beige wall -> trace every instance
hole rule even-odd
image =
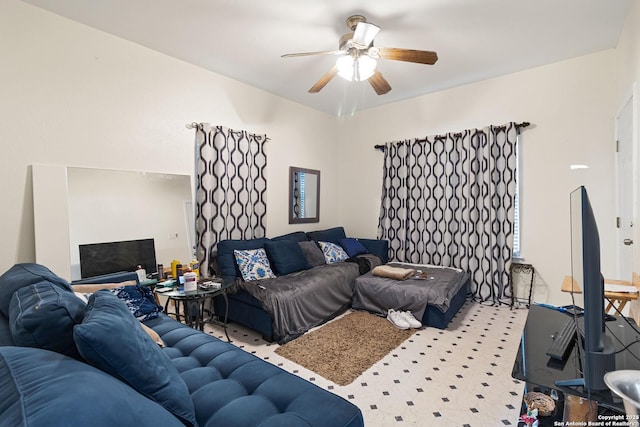
[[[0,172],[3,206],[0,212],[3,233],[0,245],[0,272],[17,262],[33,261],[35,257],[30,165],[36,163],[185,174],[193,174],[193,131],[186,129],[185,124],[200,121],[267,134],[271,140],[267,143],[269,189],[267,229],[273,235],[313,226],[289,226],[286,214],[288,166],[297,166],[322,170],[321,223],[312,227],[330,227],[340,222],[334,208],[339,183],[335,174],[325,172],[334,169],[337,146],[334,117],[301,106],[286,100],[71,21],[16,0],[0,1],[0,88],[0,142],[2,149],[2,166]]]
[[[2,84],[0,132],[2,151],[1,186],[4,203],[0,216],[4,232],[0,249],[0,271],[18,262],[35,260],[30,165],[34,163],[192,174],[193,132],[185,128],[185,123],[204,121],[266,134],[271,138],[268,144],[268,235],[345,224],[350,235],[375,237],[379,207],[382,153],[373,149],[373,145],[395,140],[513,121],[529,121],[533,125],[523,133],[522,168],[522,253],[539,271],[535,292],[535,300],[566,304],[567,296],[558,292],[563,276],[569,272],[568,192],[583,183],[588,187],[602,234],[604,271],[610,276],[615,265],[613,257],[614,156],[612,148],[615,115],[624,94],[638,78],[639,4],[633,2],[619,48],[366,111],[347,118],[332,117],[68,20],[16,0],[0,2],[0,80]],[[322,170],[321,223],[290,227],[287,222],[286,206],[289,165]],[[592,169],[575,173],[568,170],[571,163],[588,163]]]

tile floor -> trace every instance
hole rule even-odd
[[[474,427],[497,426],[517,426],[524,384],[511,378],[512,367],[527,313],[525,308],[510,310],[508,306],[499,307],[467,302],[445,330],[427,328],[420,330],[349,385],[341,387],[274,353],[278,345],[264,341],[257,333],[234,324],[229,324],[229,334],[235,345],[349,400],[362,409],[366,426],[467,426]],[[221,327],[208,324],[205,331],[225,340]]]

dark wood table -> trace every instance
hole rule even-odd
[[[199,288],[194,291],[184,291],[182,287],[166,291],[161,288],[156,288],[156,294],[167,298],[164,308],[165,313],[169,315],[174,315],[177,320],[202,331],[205,323],[215,323],[223,327],[228,342],[231,342],[227,329],[228,311],[228,302],[226,291],[232,284],[222,282],[219,288],[208,288],[210,289]],[[225,307],[224,320],[220,320],[220,316],[215,313],[212,299],[218,296],[222,296],[225,301]],[[168,310],[170,301],[173,301],[175,306],[175,312],[171,313]],[[208,301],[208,307],[205,306]],[[182,312],[180,307],[182,304]]]

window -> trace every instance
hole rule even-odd
[[[306,197],[305,184],[305,174],[300,172],[299,177],[299,184],[300,194],[299,198],[300,212],[300,218],[304,218],[306,210],[305,209],[305,201]]]
[[[513,247],[512,258],[518,259],[523,257],[521,256],[520,235],[520,135],[518,135],[516,142],[516,161],[517,165],[516,170],[516,189],[514,201],[514,226]]]

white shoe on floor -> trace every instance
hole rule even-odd
[[[422,327],[422,323],[416,319],[410,311],[405,311],[403,312],[397,312],[407,324],[409,324],[411,328],[413,328],[417,329]]]
[[[398,312],[392,309],[388,310],[387,318],[394,326],[400,329],[405,330],[410,328],[411,326],[410,325],[404,318],[401,314],[401,312]]]

